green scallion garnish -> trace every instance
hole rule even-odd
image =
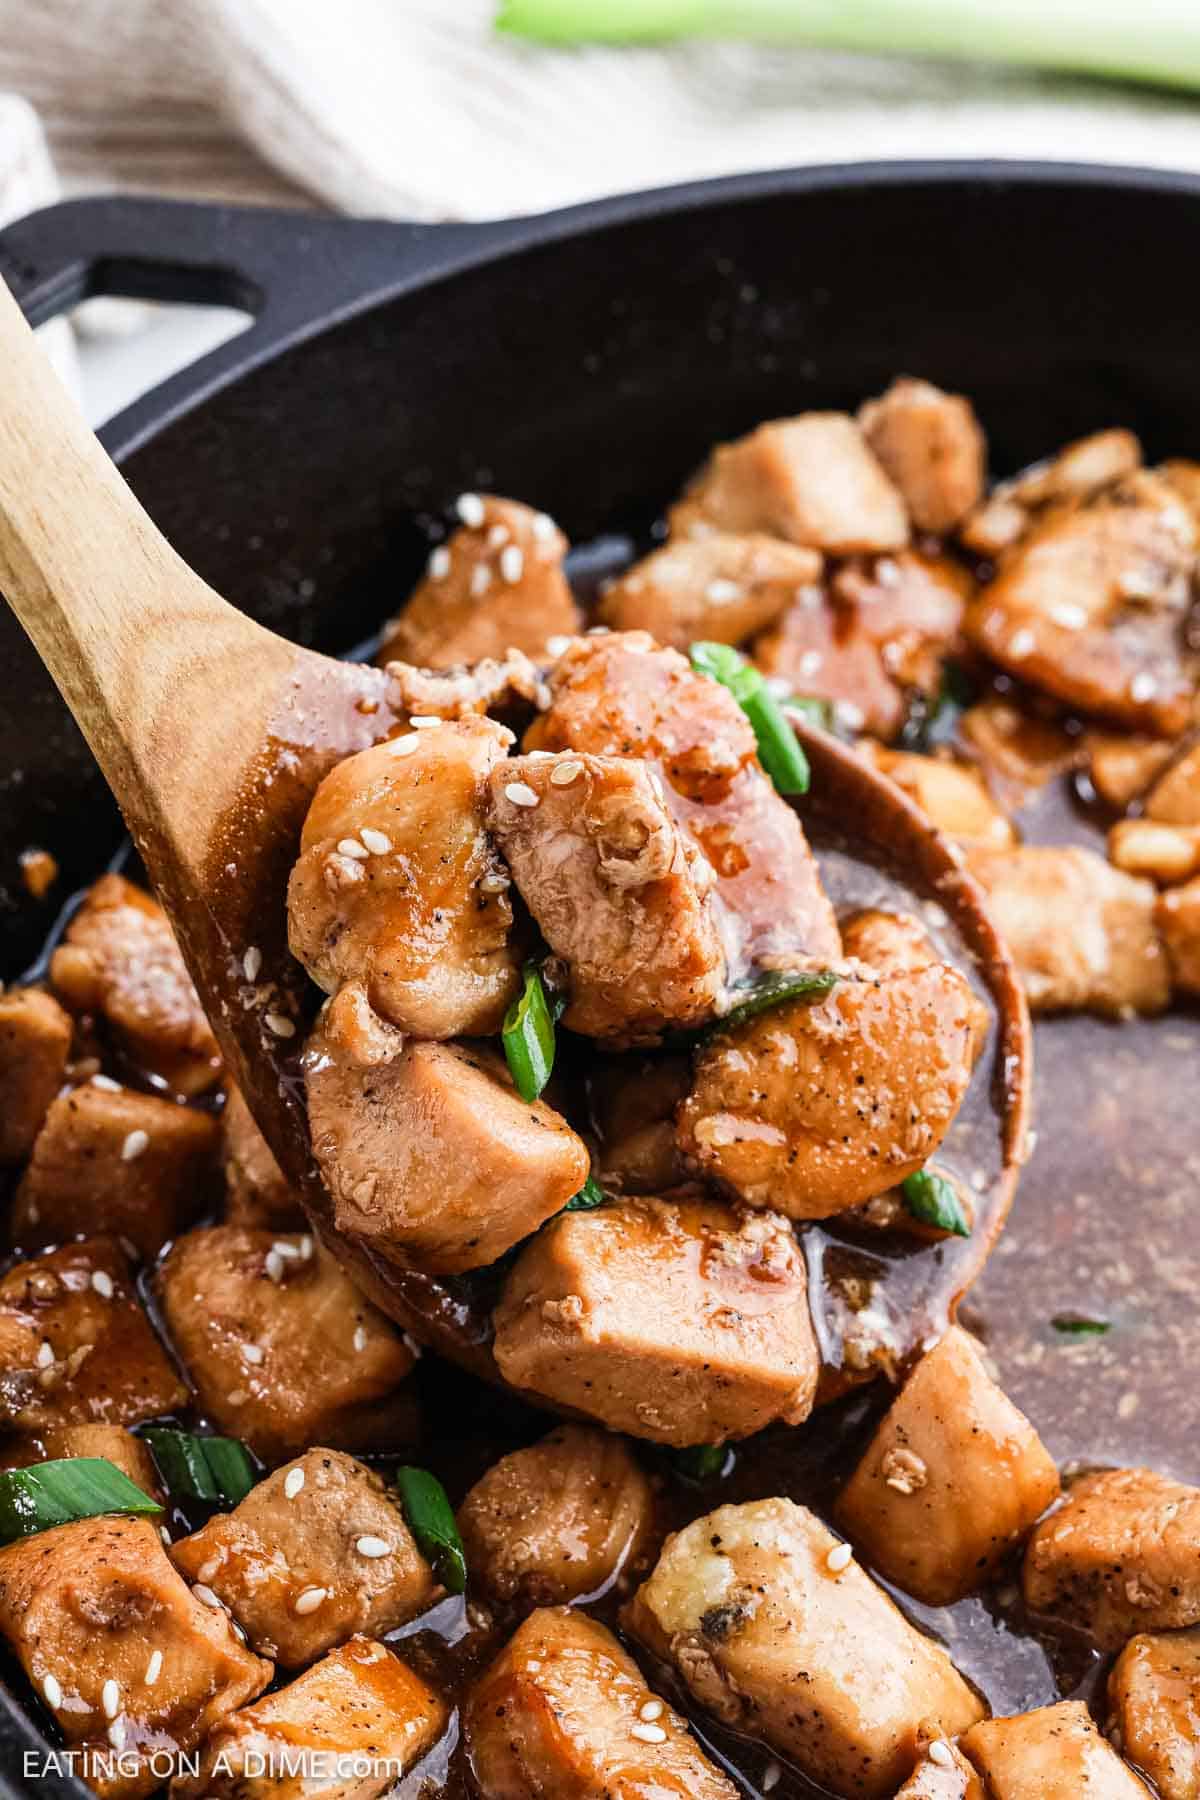
[[[604,1204],[606,1197],[603,1190],[590,1174],[581,1188],[566,1204],[562,1209],[565,1212],[573,1212],[590,1211]]]
[[[732,646],[702,641],[691,645],[689,654],[693,669],[718,681],[734,695],[754,730],[761,765],[779,792],[787,796],[807,793],[810,783],[810,767],[779,702],[772,693],[763,675]]]
[[[1075,1315],[1056,1315],[1051,1322],[1054,1330],[1062,1335],[1073,1336],[1097,1336],[1104,1335],[1112,1329],[1111,1321]]]
[[[736,1459],[736,1453],[728,1444],[694,1446],[672,1452],[672,1465],[677,1475],[690,1482],[700,1483],[723,1477],[732,1472]]]
[[[908,1210],[918,1221],[962,1238],[971,1236],[971,1227],[954,1186],[945,1178],[926,1169],[922,1169],[907,1177],[900,1186]]]
[[[838,982],[839,976],[834,970],[821,970],[773,973],[759,980],[709,1029],[713,1031],[724,1031],[760,1014],[792,1000],[817,1001],[829,993]]]
[[[467,1569],[464,1548],[445,1489],[435,1476],[414,1466],[397,1469],[395,1480],[406,1521],[421,1552],[430,1564],[436,1577],[450,1593],[461,1594],[466,1587]]]
[[[555,1057],[555,1019],[560,1008],[553,1008],[537,965],[531,961],[525,965],[523,990],[508,1010],[503,1021],[502,1038],[505,1055],[518,1093],[527,1103],[536,1100],[546,1086],[553,1069]]]
[[[156,1515],[164,1509],[106,1458],[77,1458],[52,1461],[0,1473],[0,1543],[8,1543],[59,1525],[105,1514]]]
[[[199,1435],[165,1427],[151,1427],[141,1433],[150,1448],[167,1489],[173,1496],[235,1506],[249,1493],[258,1478],[250,1454],[241,1442],[229,1438]]]

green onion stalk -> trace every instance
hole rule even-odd
[[[998,62],[1079,73],[1185,89],[1200,89],[1200,7],[1175,0],[962,0],[500,0],[495,23],[501,31],[547,43],[606,42],[620,44],[651,43],[683,38],[750,40],[805,47]]]

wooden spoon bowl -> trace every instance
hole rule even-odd
[[[489,1347],[496,1274],[442,1280],[399,1269],[334,1231],[331,1204],[312,1157],[298,1059],[315,996],[286,947],[286,887],[311,795],[336,761],[398,730],[383,672],[298,649],[237,612],[185,566],[142,510],[62,389],[10,296],[0,283],[0,358],[6,374],[0,421],[0,587],[50,669],[118,800],[143,863],[170,918],[228,1066],[320,1236],[372,1299],[421,1341],[478,1374],[500,1381]],[[1026,1137],[1031,1070],[1029,1018],[1010,962],[957,855],[897,788],[820,731],[800,731],[815,777],[803,817],[830,859],[893,871],[904,890],[938,906],[996,1013],[989,1091],[971,1150],[982,1179],[972,1237],[893,1257],[887,1264],[895,1354],[904,1354],[946,1318],[983,1263],[1010,1204]],[[825,1348],[831,1394],[845,1378],[832,1325]],[[811,1234],[823,1258],[852,1253],[833,1231]]]

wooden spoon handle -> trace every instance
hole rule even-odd
[[[223,693],[231,706],[250,665],[283,667],[295,652],[226,603],[183,563],[141,507],[64,389],[4,283],[0,285],[0,588],[36,646],[83,731],[137,836],[163,824],[185,762],[221,735],[213,699]]]

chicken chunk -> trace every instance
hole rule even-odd
[[[981,1775],[991,1800],[1091,1800],[1148,1800],[1147,1791],[1099,1732],[1083,1702],[1067,1701],[1013,1717],[992,1719],[974,1726],[963,1738],[961,1747]]]
[[[159,1075],[174,1092],[191,1097],[212,1088],[221,1070],[215,1040],[164,912],[148,894],[116,874],[107,874],[94,885],[51,958],[50,977],[57,994],[72,1012],[103,1015],[125,1055],[140,1069]]]
[[[226,1716],[207,1738],[198,1770],[174,1781],[171,1800],[305,1800],[318,1790],[323,1800],[377,1800],[424,1756],[447,1728],[447,1704],[425,1681],[380,1643],[356,1637],[321,1660],[294,1681],[247,1708]]]
[[[1091,850],[1078,847],[1026,846],[1003,850],[973,846],[968,852],[968,866],[987,892],[993,917],[1015,960],[1031,1008],[1036,1012],[1088,1009],[1111,1015],[1160,1013],[1169,1003],[1170,971],[1155,925],[1155,890],[1151,883],[1122,874]]]
[[[1182,884],[1200,873],[1200,825],[1175,825],[1159,823],[1148,817],[1119,821],[1108,834],[1108,856],[1111,863],[1128,875],[1147,878],[1162,886]]]
[[[71,1523],[16,1541],[0,1551],[0,1629],[72,1749],[125,1753],[109,1775],[92,1783],[104,1800],[135,1800],[161,1787],[165,1759],[193,1748],[225,1715],[263,1691],[273,1677],[272,1665],[241,1646],[226,1615],[194,1596],[168,1561],[155,1524],[141,1518],[107,1517]]]
[[[697,1056],[693,1089],[678,1115],[678,1144],[705,1177],[720,1181],[749,1206],[770,1206],[794,1219],[823,1218],[867,1202],[923,1167],[945,1138],[965,1095],[979,1046],[979,1006],[962,974],[940,961],[923,968],[873,976],[846,974],[820,1002],[786,1001],[709,1039]]]
[[[285,1231],[303,1228],[305,1221],[302,1205],[258,1128],[239,1089],[230,1084],[221,1118],[222,1161],[226,1185],[225,1216],[227,1223]]]
[[[215,1515],[203,1528],[175,1544],[169,1554],[187,1580],[205,1585],[230,1610],[256,1650],[287,1668],[300,1667],[357,1633],[381,1636],[428,1608],[439,1589],[405,1522],[398,1495],[380,1476],[349,1455],[315,1447],[258,1483],[231,1513]]]
[[[701,537],[675,540],[632,566],[607,590],[596,616],[616,631],[645,630],[659,643],[685,652],[696,640],[738,644],[770,625],[796,599],[799,590],[819,579],[824,561],[817,552],[764,535],[715,532]]]
[[[959,720],[959,735],[980,760],[991,790],[1008,810],[1016,810],[1048,783],[1083,765],[1087,752],[1079,734],[1029,712],[1001,695],[991,694],[967,709]]]
[[[856,421],[847,414],[814,412],[763,424],[745,437],[716,447],[708,461],[669,516],[672,534],[687,537],[707,527],[728,532],[762,532],[835,555],[900,549],[908,542],[909,525],[902,497],[869,447]]]
[[[126,1238],[149,1259],[203,1210],[215,1191],[215,1164],[219,1127],[210,1114],[136,1091],[88,1083],[60,1094],[50,1107],[15,1197],[11,1222],[12,1243],[23,1251],[70,1239],[85,1220],[92,1230]]]
[[[924,924],[911,913],[894,913],[879,909],[861,909],[840,922],[845,957],[868,966],[880,975],[926,968],[940,961],[939,953]]]
[[[1017,835],[1009,818],[997,803],[977,768],[940,756],[918,754],[864,745],[862,749],[870,761],[916,803],[938,829],[960,843],[977,843],[1003,847],[1014,843]]]
[[[0,1431],[13,1430],[39,1435],[60,1426],[82,1424],[133,1424],[183,1405],[188,1394],[155,1336],[139,1301],[127,1258],[114,1240],[99,1237],[68,1245],[45,1256],[16,1264],[0,1278]]]
[[[834,573],[826,593],[816,586],[805,589],[777,624],[755,639],[752,654],[759,667],[772,678],[788,681],[794,692],[830,701],[847,727],[865,730],[883,739],[893,738],[906,718],[910,688],[932,693],[940,686],[942,658],[957,639],[973,583],[965,570],[944,558],[906,552],[865,563],[850,562]]]
[[[327,993],[351,982],[363,983],[375,1010],[393,1024],[426,1039],[495,1032],[519,986],[519,950],[509,942],[512,924],[507,877],[485,830],[483,814],[487,774],[504,756],[512,735],[491,720],[472,717],[404,734],[342,760],[321,783],[308,812],[288,890],[289,940],[292,952]]]
[[[675,1143],[675,1112],[691,1087],[691,1058],[678,1056],[598,1058],[590,1073],[589,1102],[599,1139],[598,1172],[605,1190],[626,1194],[654,1194],[668,1190],[684,1180],[683,1165]]]
[[[469,1491],[456,1516],[474,1586],[478,1584],[486,1598],[501,1608],[524,1611],[571,1602],[625,1584],[642,1571],[655,1539],[656,1505],[652,1484],[621,1439],[590,1427],[566,1425],[530,1447],[511,1452],[495,1463]]]
[[[962,396],[949,394],[928,381],[901,377],[880,397],[859,408],[858,421],[869,447],[901,494],[914,525],[920,530],[941,534],[949,533],[981,500],[986,472],[986,441],[970,402]]]
[[[1173,982],[1180,992],[1191,995],[1200,995],[1200,875],[1185,885],[1162,894],[1156,903],[1155,920],[1165,946]]]
[[[712,905],[719,919],[732,979],[756,965],[779,967],[837,956],[840,946],[834,917],[798,818],[758,767],[754,734],[734,696],[714,680],[698,674],[673,650],[659,649],[645,633],[623,633],[579,640],[564,653],[550,674],[551,706],[526,732],[524,749],[646,759],[661,775],[668,807],[717,873]]]
[[[400,612],[384,629],[380,661],[398,659],[434,670],[501,658],[513,647],[535,658],[543,654],[548,637],[577,633],[582,623],[562,566],[568,543],[553,521],[521,503],[493,496],[464,495],[458,504],[462,523],[446,544],[433,550],[425,574]]]
[[[560,1216],[523,1250],[510,1275],[495,1316],[495,1360],[508,1382],[634,1436],[680,1447],[749,1436],[775,1419],[798,1424],[812,1410],[819,1356],[808,1308],[806,1266],[786,1221],[769,1212],[745,1217],[710,1199],[669,1200],[644,1198]]]
[[[334,1202],[336,1226],[391,1262],[445,1273],[489,1265],[563,1207],[583,1185],[591,1168],[587,1146],[545,1101],[521,1101],[502,1055],[489,1047],[409,1041],[374,1017],[359,989],[347,988],[328,1005],[305,1053],[305,1076],[314,1153]]]
[[[931,1605],[948,1605],[984,1584],[1059,1493],[1058,1471],[1031,1424],[991,1380],[967,1334],[954,1326],[920,1361],[888,1411],[840,1498],[836,1520],[869,1563],[902,1590]]]
[[[936,1740],[922,1757],[912,1775],[896,1796],[896,1800],[988,1800],[977,1774],[958,1749],[944,1740]]]
[[[446,720],[548,704],[548,692],[538,666],[520,650],[509,650],[502,659],[486,658],[445,670],[424,668],[399,660],[387,661],[386,672],[389,679],[387,698],[392,710],[400,716],[439,717]]]
[[[574,1031],[623,1045],[658,1042],[664,1030],[698,1027],[720,1008],[725,989],[726,957],[711,899],[716,875],[691,838],[674,822],[654,770],[636,759],[563,753],[511,757],[491,773],[488,819],[523,899],[551,950],[566,965],[568,1002],[563,1022]]]
[[[1133,1763],[1154,1781],[1160,1800],[1200,1800],[1200,1629],[1180,1632],[1140,1634],[1129,1640],[1108,1677],[1108,1697],[1115,1729],[1114,1739]]]
[[[415,1361],[398,1330],[355,1289],[326,1251],[307,1237],[218,1225],[189,1233],[176,1242],[155,1278],[165,1324],[195,1386],[199,1407],[223,1431],[244,1440],[265,1462],[275,1463],[313,1442],[382,1450],[410,1440],[414,1423],[412,1397],[400,1386]]]
[[[79,1458],[103,1459],[117,1467],[146,1494],[159,1500],[164,1497],[163,1484],[146,1443],[124,1427],[104,1424],[74,1424],[55,1427],[44,1432],[42,1441],[46,1458],[52,1460]]]
[[[1086,500],[1137,472],[1142,467],[1142,447],[1133,433],[1122,428],[1105,429],[1070,443],[1053,456],[1029,466],[1014,477],[997,485],[966,520],[960,533],[963,543],[982,557],[998,557],[1028,530],[1039,510],[1052,504]]]
[[[1089,775],[1093,786],[1102,799],[1123,811],[1143,795],[1172,758],[1176,746],[1167,741],[1129,732],[1091,730],[1086,734],[1085,741]]]
[[[531,1796],[569,1800],[734,1800],[739,1790],[705,1757],[681,1717],[664,1702],[656,1701],[633,1660],[604,1626],[575,1610],[562,1608],[537,1611],[524,1623],[469,1696],[463,1717],[470,1768],[482,1800],[531,1800]]]
[[[1194,743],[1159,774],[1146,800],[1145,813],[1150,820],[1180,826],[1200,826],[1200,743]]]
[[[793,1759],[811,1780],[840,1795],[879,1800],[896,1792],[931,1736],[954,1736],[984,1716],[983,1708],[941,1647],[918,1633],[854,1561],[843,1562],[838,1541],[814,1514],[784,1498],[721,1507],[668,1538],[657,1566],[626,1608],[626,1625],[651,1651],[673,1665],[697,1701],[725,1724],[751,1733]]]
[[[1063,1506],[1037,1527],[1027,1547],[1022,1584],[1027,1605],[1037,1613],[1062,1615],[1086,1631],[1103,1647],[1117,1649],[1135,1632],[1175,1629],[1200,1624],[1200,1491],[1144,1468],[1110,1470],[1086,1476],[1071,1486]]]
[[[40,989],[23,988],[0,994],[0,1165],[22,1161],[28,1156],[48,1110],[65,1079],[72,1038],[71,1019],[53,997]]]
[[[1185,645],[1185,626],[1197,556],[1197,526],[1167,483],[1143,472],[1089,503],[1052,511],[1004,556],[994,579],[982,591],[967,621],[968,633],[978,648],[1008,671],[1074,707],[1137,730],[1171,737],[1188,724],[1196,678],[1195,658]]]

